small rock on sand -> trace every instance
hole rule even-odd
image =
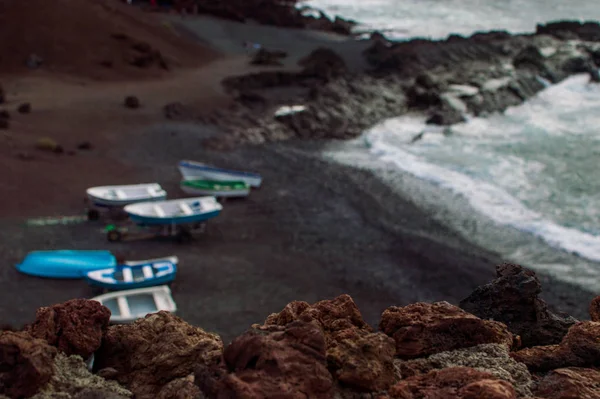
[[[17,111],[22,114],[27,114],[31,112],[31,104],[29,103],[22,103],[22,104],[18,106]]]
[[[47,151],[49,151],[57,153],[63,153],[65,149],[54,140],[50,138],[46,137],[43,138],[41,138],[36,142],[35,147],[40,150]]]
[[[6,95],[4,89],[2,85],[0,85],[0,104],[4,103],[6,99]]]
[[[140,103],[139,99],[135,96],[126,96],[124,102],[125,107],[132,109],[136,109],[140,107]]]

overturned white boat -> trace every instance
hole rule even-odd
[[[185,181],[186,180],[201,180],[224,181],[242,181],[252,187],[260,187],[262,180],[262,176],[258,173],[220,168],[199,162],[187,160],[183,160],[179,162],[178,167]]]
[[[102,186],[88,188],[86,191],[88,198],[92,204],[102,207],[121,207],[130,204],[140,202],[165,200],[167,196],[167,192],[157,183],[147,183],[145,184],[124,185]]]
[[[110,322],[115,324],[130,323],[149,314],[164,311],[175,313],[177,309],[175,302],[172,297],[170,288],[166,285],[152,287],[112,292],[91,298],[91,299],[99,302],[108,308],[111,312]]]

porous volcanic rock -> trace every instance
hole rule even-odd
[[[592,321],[599,322],[600,322],[600,296],[598,296],[591,301],[589,309],[590,316]]]
[[[109,399],[119,399],[132,397],[132,393],[114,381],[108,381],[99,376],[92,374],[88,369],[82,358],[76,355],[67,356],[59,352],[54,360],[55,372],[48,383],[31,399],[47,399],[51,398],[62,399],[76,398],[78,396],[89,398],[96,396]],[[87,392],[87,396],[82,394]]]
[[[556,314],[550,311],[546,303],[537,296],[541,293],[541,285],[534,272],[514,264],[502,264],[496,267],[497,278],[491,282],[479,287],[469,296],[460,302],[459,307],[483,319],[492,319],[506,324],[511,332],[521,337],[522,345],[526,347],[537,345],[547,345],[559,343],[566,334],[570,327],[578,321],[574,318],[563,314]]]
[[[384,311],[379,325],[379,329],[394,339],[396,343],[396,356],[403,359],[409,359],[427,356],[437,353],[488,343],[495,343],[504,344],[509,348],[513,348],[513,337],[504,324],[493,321],[483,320],[447,302],[436,302],[431,304],[427,303],[417,303],[402,307],[392,306]]]
[[[195,379],[194,374],[190,374],[189,376],[176,379],[163,386],[156,398],[157,399],[199,399],[203,398],[203,395],[199,388],[195,383]]]
[[[495,377],[508,382],[513,385],[519,397],[531,396],[532,377],[525,365],[516,361],[510,357],[508,349],[505,345],[495,344],[483,344],[472,347],[434,354],[426,358],[407,360],[396,359],[395,365],[402,379],[427,373],[434,370],[456,367],[467,367],[491,374]]]
[[[565,368],[554,370],[544,377],[538,384],[534,393],[538,396],[547,399],[596,399],[600,398],[600,371],[592,369],[582,368],[576,368]]]
[[[12,398],[26,398],[35,394],[49,382],[54,372],[54,358],[58,351],[44,340],[34,338],[24,332],[2,331],[0,335],[0,393]]]
[[[376,332],[365,322],[357,306],[349,295],[343,294],[331,300],[324,300],[311,305],[305,302],[296,301],[289,304],[279,313],[270,315],[265,322],[264,326],[284,326],[296,320],[303,320],[316,321],[325,333],[328,368],[337,380],[347,386],[357,390],[372,392],[383,390],[390,386],[395,380],[393,361],[395,348],[393,339],[382,333]],[[255,324],[254,328],[264,328]]]
[[[114,378],[133,392],[137,398],[155,398],[164,386],[175,379],[185,377],[194,372],[195,367],[200,364],[212,364],[221,357],[223,345],[219,336],[190,325],[178,317],[168,312],[162,311],[147,316],[129,325],[120,325],[110,326],[100,348],[95,355],[94,369],[99,370],[109,367],[116,370],[117,374]]]
[[[96,301],[83,299],[74,299],[66,302],[48,307],[39,308],[36,313],[36,319],[34,323],[26,327],[26,331],[30,333],[33,337],[46,340],[50,345],[54,346],[67,355],[78,355],[86,359],[100,347],[103,335],[107,330],[111,313],[110,310]]]
[[[393,399],[447,399],[451,398],[462,399],[517,399],[515,390],[508,382],[497,379],[491,374],[466,367],[452,367],[441,370],[435,370],[423,375],[414,376],[401,381],[390,389],[389,396]]]
[[[319,325],[313,321],[293,321],[283,326],[270,325],[260,329],[252,329],[237,338],[225,349],[222,362],[214,366],[201,365],[196,372],[196,382],[204,394],[209,398],[268,398],[272,397],[330,399],[333,393],[333,379],[327,368],[325,352],[325,337]]]
[[[510,354],[514,359],[527,365],[530,371],[547,371],[559,368],[574,367],[600,367],[600,322],[584,321],[586,322],[579,322],[572,326],[559,345],[538,346],[524,349]]]

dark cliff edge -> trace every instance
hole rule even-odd
[[[299,62],[300,72],[281,69],[228,78],[223,81],[224,88],[236,99],[234,106],[203,118],[203,122],[218,124],[230,133],[227,137],[211,138],[207,144],[216,149],[226,149],[236,142],[258,143],[296,138],[317,139],[345,139],[357,137],[366,129],[385,119],[413,112],[426,114],[429,124],[450,125],[463,121],[465,114],[482,116],[520,104],[546,87],[577,73],[590,73],[590,81],[599,81],[598,68],[600,64],[600,24],[593,22],[558,21],[537,26],[535,33],[513,35],[504,31],[478,32],[469,37],[454,35],[439,41],[416,39],[403,42],[388,41],[382,34],[373,34],[370,40],[373,44],[361,53],[369,66],[357,71],[356,65],[348,65],[346,54],[339,54],[332,48],[319,48]],[[286,54],[269,54],[268,49],[263,49],[252,62],[275,65]],[[276,115],[275,111],[282,105],[303,105],[302,111]]]
[[[225,346],[221,338],[166,312],[152,314],[129,325],[109,325],[110,311],[95,301],[80,298],[37,310],[35,321],[17,332],[5,327],[0,333],[0,397],[19,398],[273,398],[376,398],[380,399],[421,398],[598,398],[600,391],[600,296],[593,300],[589,308],[591,321],[580,321],[564,314],[553,313],[539,297],[541,286],[536,274],[515,264],[502,264],[496,267],[496,279],[476,289],[457,306],[446,302],[416,303],[401,307],[391,306],[384,311],[376,328],[367,324],[350,296],[345,295],[311,304],[295,300]]]

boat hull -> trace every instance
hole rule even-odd
[[[224,197],[247,197],[250,193],[250,188],[243,189],[227,190],[217,190],[209,189],[197,188],[181,185],[180,188],[186,193],[195,196],[200,196],[207,195],[205,196]]]
[[[203,222],[218,216],[222,210],[216,210],[214,211],[205,213],[198,215],[193,215],[177,217],[169,217],[165,218],[157,217],[151,217],[143,216],[136,214],[128,212],[129,218],[134,222],[141,225],[162,225],[185,224],[190,224]]]
[[[22,262],[16,265],[17,270],[22,273],[39,277],[69,279],[79,279],[83,278],[87,272],[113,267],[117,265],[116,259],[112,253],[108,251],[62,250],[54,251],[34,251],[29,253]]]
[[[185,180],[196,180],[237,181],[243,181],[252,187],[260,187],[263,178],[257,174],[248,172],[236,171],[218,168],[200,163],[185,161],[181,161],[178,166],[180,172]]]
[[[115,283],[105,283],[86,276],[86,281],[91,285],[99,288],[103,288],[108,290],[115,291],[134,289],[151,287],[161,285],[168,284],[172,282],[176,278],[176,273],[173,273],[163,277],[150,279],[138,282],[128,283],[121,282]]]
[[[145,202],[162,201],[166,199],[167,195],[162,196],[158,197],[151,197],[138,199],[120,200],[113,200],[105,199],[93,196],[88,194],[88,198],[91,204],[97,207],[112,208],[120,208],[133,203]]]
[[[124,290],[150,287],[160,285],[168,284],[176,278],[178,258],[175,256],[165,258],[155,259],[144,261],[127,262],[114,268],[102,269],[86,273],[85,279],[90,285],[110,290]],[[114,278],[116,271],[123,273],[125,269],[129,269],[130,273],[130,279],[134,280],[132,271],[143,272],[143,268],[151,267],[151,275],[135,281],[119,281]]]

